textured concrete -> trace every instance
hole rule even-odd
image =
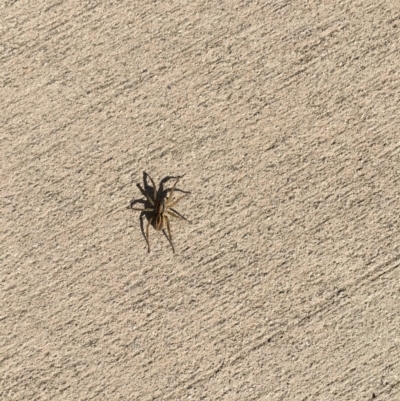
[[[1,84],[1,253],[0,400],[19,400],[396,400],[400,399],[400,9],[397,1],[221,1],[53,1],[5,0],[0,4]],[[140,213],[126,209],[130,201],[142,197],[135,184],[141,181],[143,169],[158,180],[166,176],[186,173],[179,188],[193,192],[177,209],[194,222],[172,221],[172,228],[177,252],[174,256],[165,236],[151,229],[152,253],[148,254],[138,219]]]

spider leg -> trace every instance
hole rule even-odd
[[[166,200],[167,204],[172,200],[172,196],[176,186],[178,182],[185,174],[181,176],[176,177],[178,178],[177,179],[172,187],[169,191],[169,193]]]
[[[153,186],[153,197],[154,201],[156,200],[157,196],[157,189],[154,181],[150,176],[150,175],[146,173],[147,176],[150,180]]]
[[[167,215],[164,215],[164,216],[166,223],[169,236],[167,236],[172,247],[173,253],[175,253],[175,251],[172,239],[172,235],[171,233],[169,219]]]
[[[146,201],[142,199],[134,200],[134,199],[130,201],[130,205],[126,208],[131,209],[132,209],[134,205],[138,203],[143,204],[147,203],[146,202]]]
[[[177,211],[173,209],[169,209],[167,212],[167,213],[176,218],[187,221],[187,222],[192,223],[191,221],[190,221],[178,212]]]
[[[179,201],[189,195],[188,194],[184,195],[173,201],[171,201],[173,202],[169,204],[167,200],[167,204],[168,208],[172,208],[170,207],[175,206],[177,205]]]
[[[148,247],[148,253],[150,253],[150,249],[149,234],[149,227],[153,219],[153,215],[148,221],[147,223],[146,230],[146,240]]]
[[[131,210],[139,211],[144,212],[153,212],[154,210],[155,209],[149,208],[141,209],[135,208],[131,208]]]
[[[141,192],[143,196],[145,196],[149,203],[154,206],[154,201],[151,197],[140,185],[141,184],[137,184],[137,186]]]
[[[145,216],[145,212],[142,212],[139,217],[140,221],[140,226],[142,234],[144,237],[146,241],[149,250],[150,248],[148,237],[148,225],[146,230],[147,234],[147,236],[144,229],[143,218]],[[150,250],[149,251],[150,253]]]

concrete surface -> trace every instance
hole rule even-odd
[[[11,400],[400,400],[400,111],[400,9],[398,1],[209,1],[7,1],[0,4],[1,66],[1,254],[0,399]],[[161,232],[150,230],[152,253],[148,254],[138,219],[139,213],[126,209],[132,199],[142,198],[135,184],[141,182],[144,169],[157,181],[166,176],[187,173],[178,186],[193,193],[177,209],[194,222],[172,221],[176,255]]]

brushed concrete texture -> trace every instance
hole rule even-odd
[[[400,9],[398,1],[177,1],[153,1],[3,0],[0,5],[1,69],[1,251],[0,400],[19,400],[400,400]],[[194,222],[171,221],[176,251],[175,256],[163,233],[150,229],[152,252],[148,255],[137,212],[127,209],[131,200],[142,198],[136,185],[145,170],[158,182],[162,177],[187,173],[178,186],[193,193],[176,208]]]

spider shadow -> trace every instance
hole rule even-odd
[[[143,180],[144,188],[146,192],[150,193],[154,193],[154,189],[156,189],[156,199],[162,199],[167,196],[168,192],[172,189],[170,188],[165,189],[165,184],[172,179],[175,179],[182,178],[185,174],[181,176],[167,176],[161,179],[159,185],[158,190],[153,186],[149,184],[149,179],[151,184],[152,184],[150,176],[145,172],[143,172]],[[185,194],[189,194],[191,192],[187,191],[184,191],[178,188],[175,188],[174,191],[177,191]]]
[[[143,186],[144,190],[152,199],[155,203],[163,199],[168,196],[168,192],[170,192],[172,188],[165,188],[165,184],[172,179],[182,178],[185,174],[181,176],[167,176],[161,179],[158,190],[155,183],[147,173],[143,170]],[[147,222],[151,221],[151,225],[155,228],[156,220],[151,218],[154,214],[154,211],[142,211],[139,217],[140,223],[140,228],[149,250],[150,248],[148,239],[145,233],[143,217],[146,217]],[[154,209],[154,205],[147,199],[132,199],[127,209],[132,209],[134,205],[138,204],[142,204],[144,209]],[[168,241],[174,250],[174,247],[171,240],[163,229],[162,231],[164,235],[168,240]],[[185,191],[175,187],[174,191],[180,192],[184,194],[190,194],[190,191]],[[180,216],[183,217],[180,213],[173,209],[172,210]],[[136,184],[139,189],[142,192],[140,184]],[[186,220],[190,222],[189,220],[185,219]]]

